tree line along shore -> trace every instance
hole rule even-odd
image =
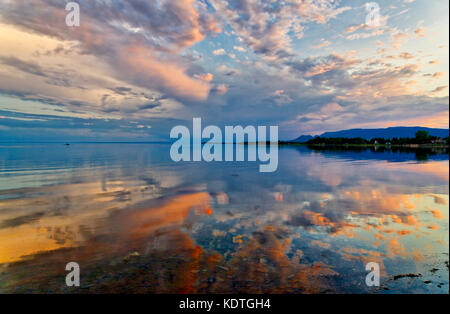
[[[416,132],[415,137],[411,138],[399,138],[395,137],[387,139],[385,138],[378,138],[366,139],[359,137],[352,138],[338,137],[316,137],[303,143],[290,141],[280,141],[279,144],[286,145],[300,145],[323,146],[361,146],[359,147],[384,146],[388,147],[390,146],[397,147],[420,148],[449,147],[449,138],[448,136],[444,138],[430,135],[429,132],[421,130]]]

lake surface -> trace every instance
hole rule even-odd
[[[280,147],[278,170],[272,173],[259,173],[259,162],[171,162],[168,144],[74,144],[68,146],[57,144],[0,144],[0,292],[39,293],[375,293],[449,293],[449,152],[370,150],[310,149],[304,146]],[[81,287],[66,287],[66,265],[69,261],[79,263],[81,270]],[[381,273],[380,286],[367,287],[365,265],[370,262],[379,263]]]

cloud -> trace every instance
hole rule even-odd
[[[228,89],[228,86],[224,84],[219,84],[221,85],[214,86],[214,89],[213,87],[212,92],[219,95],[223,95],[227,93]]]
[[[20,71],[31,74],[44,77],[47,77],[47,75],[43,69],[37,64],[33,62],[28,62],[17,58],[12,56],[7,57],[5,56],[0,56],[0,63],[14,68]]]
[[[367,33],[363,33],[353,34],[346,36],[346,39],[351,40],[364,39],[376,36],[382,35],[390,31],[389,29],[376,29],[372,31]]]
[[[392,46],[396,49],[398,49],[409,40],[409,34],[405,32],[400,31],[396,30],[398,31],[393,32],[391,36],[391,40]]]
[[[217,70],[222,74],[226,76],[232,76],[240,73],[239,69],[231,68],[225,65],[220,65]]]
[[[443,72],[435,72],[432,76],[433,78],[438,79],[444,76],[446,74]]]
[[[308,1],[289,0],[281,2],[257,0],[234,1],[228,0],[212,0],[211,3],[225,24],[229,25],[246,44],[249,47],[256,53],[262,55],[270,60],[274,60],[287,58],[292,55],[291,46],[291,36],[297,38],[302,37],[304,28],[302,24],[311,22],[323,24],[336,17],[340,14],[350,9],[349,7],[338,7],[339,1],[308,0]]]
[[[351,67],[360,63],[361,61],[351,56],[350,54],[344,55],[333,53],[332,54],[318,57],[310,57],[294,61],[290,61],[286,63],[290,68],[293,73],[304,78],[310,79],[317,85],[328,84],[332,81],[338,85],[340,81],[343,82],[349,77],[347,70]]]
[[[218,49],[217,49],[212,52],[213,54],[217,56],[221,55],[225,55],[226,53],[226,51],[222,48]]]
[[[205,73],[207,74],[201,74],[193,76],[200,80],[208,82],[211,82],[212,81],[214,76],[210,73]]]
[[[164,93],[171,94],[176,97],[198,100],[205,100],[208,96],[211,86],[207,81],[201,79],[199,80],[188,75],[187,69],[184,65],[169,62],[165,63],[155,57],[147,50],[145,46],[138,45],[136,46],[130,46],[119,53],[117,67],[130,81],[140,86],[150,86]]]
[[[425,37],[425,32],[423,27],[418,27],[420,28],[417,28],[414,32],[418,38],[422,38]]]
[[[80,0],[79,4],[82,9],[82,20],[80,28],[70,29],[64,23],[66,12],[61,4],[50,0],[37,0],[30,11],[29,2],[18,0],[1,5],[1,17],[3,22],[18,27],[25,31],[54,38],[63,43],[70,42],[76,43],[74,50],[79,53],[94,56],[109,64],[110,73],[121,79],[145,88],[153,89],[178,99],[206,100],[212,86],[207,82],[197,79],[189,74],[189,65],[179,56],[179,52],[204,39],[206,35],[220,32],[220,25],[208,11],[205,4],[192,0],[145,2],[134,0],[123,2],[99,2]],[[24,65],[16,62],[15,66],[24,71]],[[27,71],[34,70],[28,66]]]
[[[241,52],[246,52],[246,49],[244,47],[240,46],[234,46],[233,49]]]
[[[284,90],[280,89],[281,90],[277,90],[270,95],[267,99],[268,102],[274,103],[278,106],[281,106],[292,103],[293,100]]]
[[[297,116],[297,119],[302,121],[309,120],[325,120],[332,116],[334,114],[338,112],[343,111],[343,108],[337,103],[328,103],[322,107],[317,111],[302,115]]]
[[[387,27],[388,16],[379,16],[377,20],[377,25],[359,24],[352,25],[346,28],[344,32],[345,38],[349,40],[366,39],[372,37],[379,36],[393,31],[390,27]],[[362,32],[366,30],[368,32]]]
[[[415,58],[415,56],[408,52],[404,52],[400,54],[399,57],[403,59],[407,60]]]
[[[368,27],[368,25],[364,24],[356,24],[358,25],[353,25],[348,27],[344,32],[344,34],[352,33],[358,30],[363,29],[367,29]]]
[[[314,46],[311,47],[314,49],[318,49],[326,47],[331,45],[331,42],[327,40],[322,40],[321,43],[318,44]]]
[[[448,88],[448,86],[440,86],[436,87],[433,91],[432,89],[431,93],[433,95],[446,91]],[[447,122],[448,124],[448,119]]]

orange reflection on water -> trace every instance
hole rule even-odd
[[[141,238],[150,234],[160,229],[172,227],[179,227],[186,219],[192,210],[195,214],[205,214],[209,215],[213,212],[210,207],[210,197],[208,193],[204,192],[199,192],[199,193],[180,195],[172,198],[158,206],[137,210],[130,213],[124,212],[125,217],[121,217],[119,218],[125,227],[125,232],[127,237],[136,238]]]
[[[11,263],[19,260],[23,257],[41,252],[51,251],[66,247],[71,247],[73,243],[70,240],[63,243],[58,243],[55,239],[48,236],[48,231],[43,228],[35,227],[32,225],[24,225],[19,227],[11,229],[11,228],[0,230],[0,264],[5,263]]]

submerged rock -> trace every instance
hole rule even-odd
[[[415,278],[422,277],[422,274],[418,273],[420,274],[415,274],[409,273],[411,274],[403,274],[395,275],[393,278],[393,280],[397,280],[403,278]]]

